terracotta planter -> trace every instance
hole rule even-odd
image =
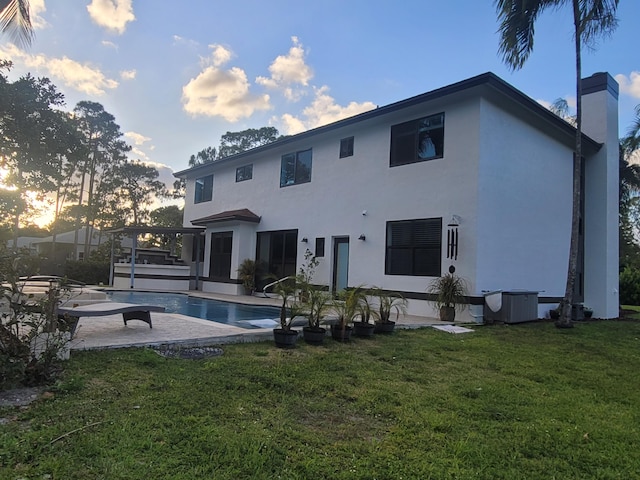
[[[375,325],[370,323],[364,322],[354,322],[353,327],[353,334],[358,337],[371,337],[374,335]]]
[[[326,329],[321,327],[317,328],[309,327],[303,327],[303,337],[306,343],[313,345],[320,345],[323,343],[326,333]]]
[[[389,322],[378,322],[375,324],[374,331],[375,333],[384,334],[390,334],[394,331],[396,323],[392,321],[387,321]]]
[[[298,337],[298,331],[294,330],[286,330],[278,328],[273,330],[274,336],[275,345],[279,348],[295,348]]]
[[[333,339],[342,342],[349,342],[350,340],[353,329],[351,326],[347,326],[343,327],[339,325],[331,325],[331,334]]]

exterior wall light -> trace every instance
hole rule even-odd
[[[358,240],[364,241],[366,240],[366,236],[363,234],[361,234],[358,238]]]
[[[301,240],[301,243],[308,243],[308,241],[307,237],[303,237]]]

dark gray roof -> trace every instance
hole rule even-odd
[[[174,173],[175,177],[181,177],[221,164],[259,153],[268,151],[286,144],[301,140],[357,123],[451,95],[460,94],[475,89],[491,98],[497,98],[502,108],[509,110],[519,107],[527,112],[529,121],[545,123],[552,126],[554,136],[567,140],[575,137],[575,127],[559,117],[533,99],[503,80],[492,72],[487,72],[471,78],[381,107],[326,125],[319,127],[266,144],[247,151],[218,160],[202,164]],[[584,146],[589,150],[597,151],[602,145],[587,136],[583,135]],[[511,105],[504,103],[505,96],[510,101]]]

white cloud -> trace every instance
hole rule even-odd
[[[4,46],[0,45],[0,58],[4,58],[10,60],[20,60],[28,67],[46,71],[50,75],[60,80],[67,86],[89,95],[98,96],[105,94],[106,90],[116,88],[119,84],[116,80],[108,78],[98,69],[93,67],[88,64],[82,64],[65,56],[61,58],[49,58],[42,54],[34,55],[28,53],[21,50],[14,45],[10,45]]]
[[[132,80],[136,78],[137,73],[138,72],[134,69],[130,70],[125,70],[120,72],[120,76],[122,80]]]
[[[324,125],[365,112],[376,108],[375,104],[371,102],[362,102],[364,103],[351,102],[346,106],[341,106],[336,103],[334,98],[328,95],[329,88],[324,86],[315,90],[315,97],[312,103],[303,110],[303,118],[297,117],[290,114],[286,114],[281,117],[285,134],[294,134]]]
[[[114,50],[118,50],[118,46],[114,43],[110,41],[104,40],[100,43],[104,46],[109,48],[113,48]]]
[[[622,74],[615,75],[615,79],[619,84],[621,92],[635,98],[640,98],[640,71],[632,71],[628,77],[626,75]]]
[[[34,29],[42,29],[48,26],[48,24],[42,15],[46,10],[46,8],[44,0],[29,0],[29,7],[30,19]]]
[[[132,147],[130,154],[129,152],[129,157],[133,156],[134,157],[139,160],[146,162],[144,163],[148,163],[149,159],[148,155],[143,151],[140,149],[136,147]]]
[[[188,84],[183,87],[182,97],[184,110],[194,116],[202,115],[207,116],[219,116],[231,122],[235,122],[242,118],[250,117],[257,110],[266,110],[270,108],[269,95],[255,95],[250,92],[246,74],[242,69],[235,67],[228,70],[223,70],[213,66],[208,66],[198,76],[190,80]],[[221,61],[225,56],[221,50],[214,50],[213,62]]]
[[[140,146],[151,140],[152,139],[136,132],[132,131],[129,131],[124,133],[125,138],[126,138],[130,140],[136,145]]]
[[[87,9],[92,20],[98,25],[116,33],[123,34],[126,28],[128,22],[134,21],[135,17],[132,6],[132,0],[92,0]]]
[[[290,49],[287,55],[280,55],[273,61],[269,68],[271,75],[269,78],[261,76],[256,78],[256,83],[269,88],[282,90],[285,97],[290,100],[297,100],[304,94],[303,90],[292,88],[296,85],[307,87],[310,81],[313,77],[313,70],[305,62],[305,52],[303,47],[295,35],[292,39],[293,45]]]
[[[229,62],[233,56],[233,52],[225,47],[221,45],[217,44],[213,44],[208,47],[213,50],[213,51],[210,57],[202,59],[202,66],[210,66],[219,67]]]

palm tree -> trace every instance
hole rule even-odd
[[[514,70],[522,68],[533,49],[534,41],[535,24],[539,16],[547,9],[555,9],[568,5],[572,8],[574,29],[577,108],[575,146],[573,165],[573,196],[571,237],[568,270],[565,294],[561,304],[561,316],[556,325],[560,327],[572,327],[571,308],[573,304],[579,249],[579,228],[582,164],[582,123],[581,50],[582,44],[593,45],[597,38],[611,34],[617,26],[617,9],[619,0],[494,0],[500,24],[499,30],[500,40],[499,52],[508,66]]]
[[[0,31],[8,34],[14,41],[22,46],[30,46],[33,39],[34,35],[29,12],[29,0],[0,0]]]
[[[619,159],[619,168],[620,186],[619,190],[620,210],[620,250],[621,264],[627,264],[638,257],[639,248],[635,239],[634,221],[637,217],[638,194],[640,193],[640,164],[632,163],[634,155],[640,154],[640,104],[636,108],[636,117],[628,131],[627,135],[620,140]]]

